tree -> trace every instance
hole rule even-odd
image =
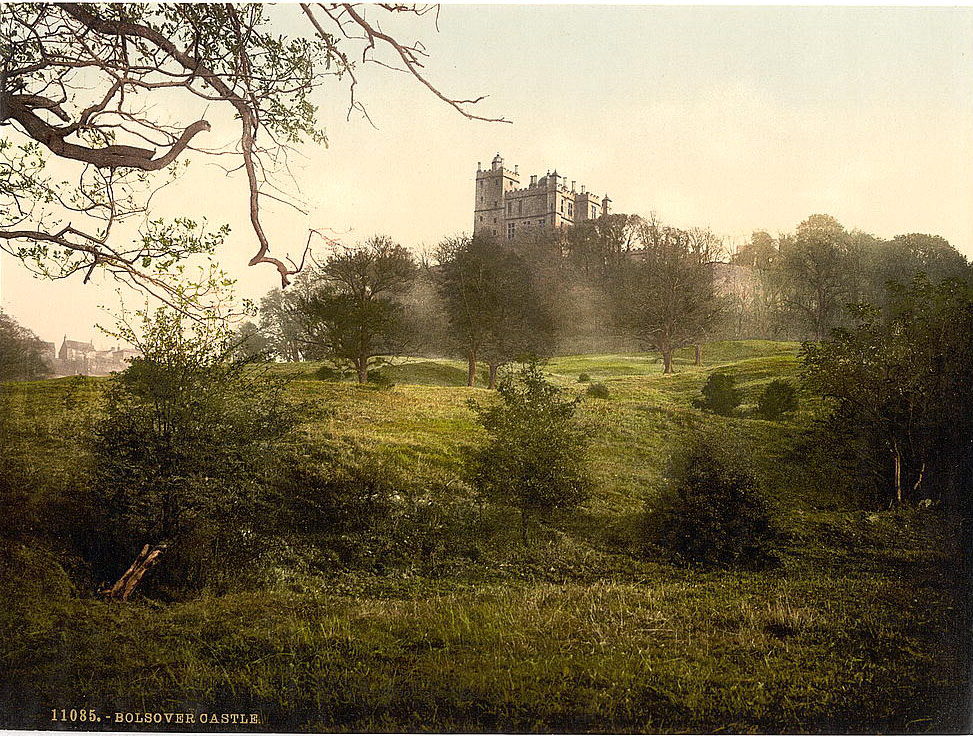
[[[258,521],[260,502],[275,463],[296,424],[296,414],[283,397],[283,384],[266,376],[249,363],[231,358],[235,339],[219,319],[187,326],[184,316],[170,309],[141,313],[138,325],[123,322],[117,334],[143,353],[109,383],[102,415],[96,424],[92,445],[94,493],[103,516],[101,528],[93,528],[85,545],[87,557],[101,577],[116,579],[131,559],[137,560],[106,594],[126,599],[149,565],[162,560],[162,579],[174,590],[220,582],[255,559],[267,520]]]
[[[725,416],[730,416],[734,414],[742,399],[740,392],[734,385],[734,376],[724,373],[713,373],[708,378],[702,389],[702,397],[694,400],[694,406]]]
[[[271,253],[271,237],[265,230],[260,209],[269,198],[302,207],[275,182],[276,167],[286,171],[288,148],[304,141],[325,141],[310,95],[329,78],[349,80],[350,111],[366,112],[355,94],[358,73],[355,58],[402,70],[467,118],[485,120],[468,109],[476,100],[451,99],[428,80],[422,67],[426,54],[420,41],[402,42],[382,29],[386,16],[423,15],[428,8],[414,5],[303,4],[279,9],[305,23],[306,34],[293,37],[280,35],[263,5],[167,3],[149,4],[7,4],[0,10],[0,46],[5,63],[0,91],[0,124],[11,132],[0,144],[0,246],[39,273],[56,279],[80,273],[87,280],[97,269],[168,301],[178,291],[181,274],[173,265],[196,254],[212,254],[212,242],[187,240],[185,222],[149,219],[152,193],[173,178],[191,155],[235,156],[249,184],[248,210],[256,248],[249,264],[271,263],[285,285],[304,262]],[[232,119],[238,127],[234,143],[223,147],[208,134]],[[147,220],[130,243],[119,228]],[[71,173],[73,184],[48,169],[52,160]],[[307,233],[307,244],[316,235],[331,241],[320,228]]]
[[[274,355],[285,361],[296,362],[308,359],[308,354],[312,347],[308,342],[312,332],[313,320],[308,308],[315,289],[315,281],[317,277],[313,269],[306,269],[295,277],[291,285],[286,289],[275,288],[262,298],[260,304],[260,328],[268,340],[269,346]]]
[[[672,373],[672,356],[675,349],[699,342],[716,325],[723,311],[722,302],[714,292],[712,274],[708,266],[711,255],[712,239],[694,233],[663,226],[654,221],[644,225],[641,234],[641,248],[629,262],[615,290],[615,314],[619,324],[662,353],[665,373]]]
[[[840,471],[843,463],[853,464],[857,475],[893,505],[925,498],[940,498],[953,503],[968,503],[973,456],[970,451],[973,434],[973,380],[969,371],[973,361],[973,291],[968,280],[948,279],[934,285],[922,273],[908,286],[894,286],[885,316],[875,307],[861,306],[854,309],[855,325],[834,330],[830,341],[803,345],[804,380],[810,389],[833,400],[833,409],[824,434]]]
[[[871,283],[869,289],[870,302],[878,306],[888,304],[886,288],[891,281],[907,285],[919,271],[924,273],[933,285],[946,278],[959,278],[970,277],[970,268],[966,258],[941,236],[922,234],[899,235],[876,249],[870,268]]]
[[[786,283],[784,304],[797,322],[808,327],[812,336],[818,340],[824,339],[832,327],[837,325],[846,303],[853,301],[855,269],[849,256],[849,235],[836,219],[828,215],[817,214],[810,217],[799,225],[793,240],[782,240],[780,248],[780,260],[782,275]]]
[[[490,239],[478,237],[463,237],[444,240],[437,253],[439,264],[437,287],[446,305],[452,339],[468,361],[468,385],[474,386],[477,361],[486,360],[490,373],[490,388],[495,388],[499,368],[520,356],[541,354],[549,350],[553,329],[548,311],[542,303],[525,260],[515,252]]]
[[[707,431],[689,437],[670,459],[665,488],[648,510],[649,539],[661,545],[683,562],[707,566],[762,567],[770,562],[778,533],[767,502],[762,494],[748,458],[736,437],[724,433]]]
[[[50,376],[52,372],[49,356],[43,342],[31,331],[23,327],[9,315],[0,310],[0,381],[17,380],[35,380]]]
[[[270,342],[258,325],[248,319],[240,325],[236,330],[233,352],[234,357],[244,360],[267,360],[272,354]]]
[[[315,289],[307,306],[311,322],[311,333],[308,340],[338,365],[349,365],[355,370],[359,384],[367,383],[369,367],[385,357],[399,353],[408,337],[402,306],[396,299],[409,289],[416,276],[417,269],[414,259],[406,249],[384,236],[375,236],[359,247],[335,253],[315,272]]]
[[[484,407],[471,402],[479,422],[488,433],[487,442],[472,452],[467,463],[467,477],[472,486],[485,498],[519,507],[521,514],[521,539],[527,546],[530,521],[536,515],[578,505],[588,497],[591,483],[585,465],[587,434],[574,418],[580,398],[567,399],[563,391],[545,379],[536,364],[526,364],[518,375],[507,374],[500,380],[497,390],[499,401]]]

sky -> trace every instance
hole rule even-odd
[[[326,84],[316,96],[328,146],[303,145],[289,186],[307,202],[307,217],[273,206],[264,213],[274,252],[300,255],[309,227],[328,229],[350,244],[380,232],[417,251],[432,249],[443,237],[471,230],[476,163],[487,166],[498,151],[509,168],[518,165],[522,180],[554,170],[613,200],[613,211],[656,215],[678,227],[708,227],[737,246],[753,231],[789,232],[812,213],[830,213],[846,226],[886,237],[912,232],[939,233],[970,258],[973,250],[973,8],[510,5],[443,5],[436,28],[431,15],[400,28],[408,36],[421,38],[429,52],[427,76],[451,97],[488,96],[474,108],[481,115],[511,119],[511,125],[466,120],[406,76],[374,65],[360,70],[358,92],[373,122],[347,115],[348,91],[339,81]],[[280,283],[272,266],[245,267],[256,246],[248,221],[245,182],[204,161],[194,161],[185,177],[153,200],[157,216],[183,215],[231,225],[231,235],[219,254],[221,264],[237,279],[239,294],[256,299]],[[111,324],[115,287],[97,279],[51,283],[35,279],[6,254],[0,260],[0,305],[45,340],[92,339],[101,347],[113,343],[95,330],[94,323]],[[283,33],[305,32],[296,7],[272,10]],[[233,139],[233,122],[214,117],[213,141]]]

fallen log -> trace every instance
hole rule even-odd
[[[150,568],[154,566],[166,549],[166,545],[160,545],[153,548],[147,543],[136,559],[128,569],[114,585],[100,592],[107,600],[127,601]]]

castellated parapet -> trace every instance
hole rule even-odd
[[[583,184],[578,192],[575,181],[568,182],[566,177],[550,171],[544,176],[531,175],[527,186],[522,188],[518,167],[506,169],[499,153],[494,157],[489,170],[477,165],[473,235],[482,234],[510,240],[519,232],[528,228],[555,230],[571,226],[609,214],[611,201],[608,196],[598,197],[587,191]]]

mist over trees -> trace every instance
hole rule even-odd
[[[22,326],[8,314],[0,310],[0,381],[15,380],[35,380],[48,377],[53,371],[43,342],[30,330]]]
[[[475,385],[478,365],[484,366],[494,387],[500,368],[513,361],[555,354],[648,350],[659,352],[665,373],[674,370],[675,350],[695,345],[698,364],[701,344],[714,339],[825,340],[835,328],[856,324],[850,305],[866,303],[885,311],[892,303],[890,284],[907,284],[920,272],[934,285],[947,278],[969,278],[968,260],[941,236],[918,234],[900,235],[886,241],[856,229],[849,230],[830,215],[812,214],[790,233],[757,232],[731,255],[719,236],[704,228],[677,228],[652,218],[615,213],[559,232],[526,228],[511,239],[461,235],[443,238],[430,259],[418,265],[404,246],[381,256],[376,249],[393,247],[381,238],[300,274],[289,289],[274,289],[261,301],[259,335],[248,325],[246,341],[283,361],[322,359],[349,366],[362,381],[368,366],[403,353],[465,360],[468,385]]]

